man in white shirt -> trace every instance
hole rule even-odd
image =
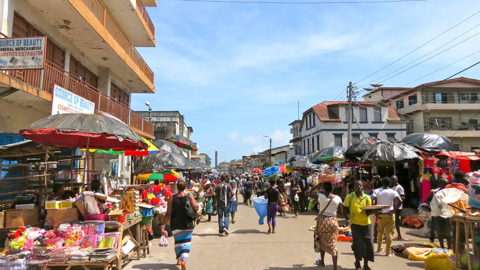
[[[402,201],[403,202],[405,199],[405,193],[404,189],[398,182],[398,178],[395,174],[391,177],[392,183],[392,189],[398,193]],[[401,221],[401,217],[402,203],[400,203],[400,206],[398,210],[396,210],[395,215],[395,226],[397,231],[397,235],[399,235],[393,240],[403,240],[401,234],[400,227]]]
[[[401,201],[400,195],[395,191],[391,189],[391,179],[388,177],[384,177],[382,180],[383,187],[375,190],[372,197],[373,204],[386,205],[391,206],[388,208],[382,209],[378,217],[378,224],[377,247],[377,253],[382,251],[383,236],[385,232],[387,234],[386,243],[386,256],[393,256],[391,248],[393,237],[395,222],[395,217],[394,215],[396,211],[400,207]]]

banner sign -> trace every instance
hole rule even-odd
[[[30,37],[28,38],[8,38],[0,39],[0,69],[43,69],[46,55],[46,47],[47,37]]]
[[[94,114],[95,107],[95,103],[94,103],[71,92],[58,86],[59,85],[54,85],[52,100],[52,110],[51,114],[53,115],[60,114],[73,113]]]

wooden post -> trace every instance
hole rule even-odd
[[[73,174],[74,164],[75,160],[74,159],[74,155],[75,149],[72,149],[71,158],[70,177],[71,189],[72,191],[73,189],[73,181],[74,183]]]
[[[44,176],[45,192],[45,197],[48,191],[48,181],[47,177],[48,169],[48,145],[46,146],[45,161]]]

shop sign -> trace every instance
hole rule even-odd
[[[27,38],[8,38],[0,39],[0,69],[6,70],[11,69],[15,70],[22,69],[43,69],[46,56],[46,47],[47,37],[29,37]]]
[[[95,103],[92,102],[56,85],[54,85],[53,93],[52,98],[52,115],[59,114],[73,113],[94,114],[95,107]]]

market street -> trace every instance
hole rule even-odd
[[[300,269],[332,269],[330,254],[326,255],[326,268],[321,268],[315,265],[315,260],[318,256],[313,249],[313,233],[307,229],[315,224],[314,219],[318,214],[313,211],[309,211],[300,215],[298,219],[294,219],[292,213],[284,217],[277,216],[277,234],[266,235],[267,225],[258,225],[258,217],[253,206],[247,206],[240,204],[237,211],[236,223],[230,226],[230,236],[218,237],[218,228],[217,217],[212,217],[212,222],[208,223],[203,222],[195,228],[188,265],[188,269],[199,270],[210,270],[217,269],[240,270],[258,269],[267,270]],[[124,269],[129,270],[170,269],[181,269],[176,263],[172,237],[169,237],[169,247],[158,247],[159,238],[153,239],[149,255],[140,261],[132,260]],[[417,262],[398,257],[387,257],[383,253],[375,257],[375,263],[371,264],[372,269],[390,269],[393,265],[395,270],[410,269],[424,269],[424,262]],[[354,256],[349,243],[339,242],[339,269],[353,269]],[[412,240],[408,242],[396,241],[393,244],[408,243],[422,243],[429,240],[405,234],[404,237]],[[403,228],[403,232],[409,229]]]

